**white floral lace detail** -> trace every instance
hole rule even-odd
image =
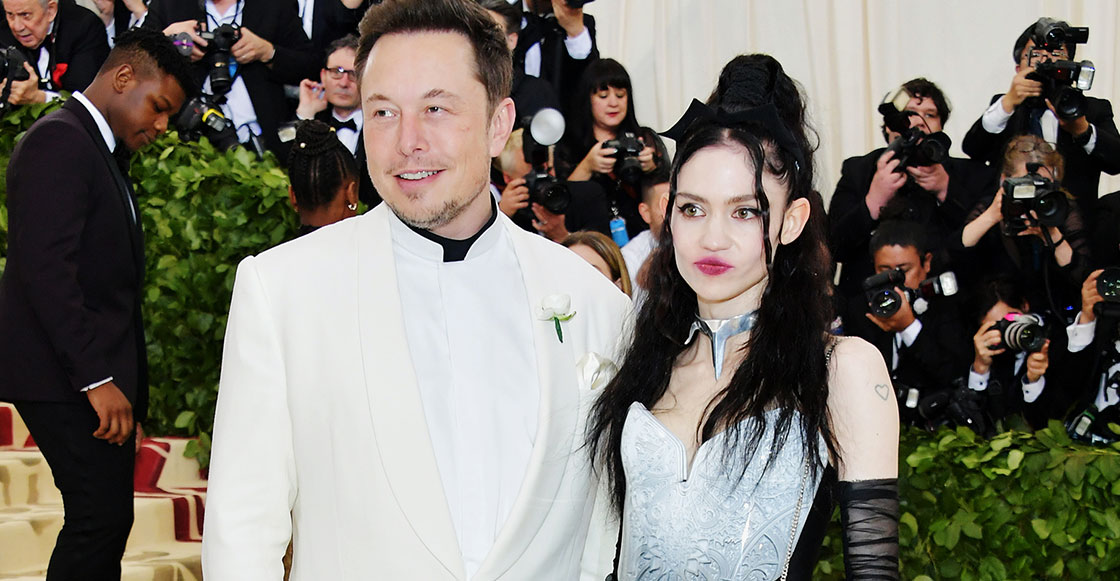
[[[684,444],[641,404],[636,402],[630,408],[622,435],[621,452],[627,483],[623,523],[624,530],[619,565],[620,580],[661,581],[771,580],[779,578],[788,544],[804,466],[800,429],[791,429],[785,446],[770,467],[763,473],[768,453],[761,451],[748,463],[741,479],[737,479],[741,466],[724,466],[724,434],[719,434],[699,447],[689,475]],[[805,501],[797,526],[799,537],[819,482],[819,477],[806,480]],[[763,435],[763,444],[772,440],[772,426]],[[824,438],[818,438],[818,445],[825,456]],[[740,463],[745,453],[733,456]]]

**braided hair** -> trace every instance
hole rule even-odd
[[[347,184],[358,181],[358,168],[354,157],[338,138],[334,129],[327,124],[317,120],[303,120],[296,125],[296,135],[288,158],[289,178],[297,203],[301,209],[312,210],[329,205]]]

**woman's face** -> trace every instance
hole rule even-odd
[[[705,318],[729,318],[758,308],[767,279],[762,213],[754,192],[754,172],[748,153],[741,146],[720,144],[704,148],[694,154],[680,169],[677,182],[677,193],[673,201],[671,227],[676,265],[683,278],[697,295],[699,314]],[[774,176],[764,172],[762,178],[770,209],[770,236],[772,247],[776,248],[786,206],[787,188]]]
[[[609,86],[605,90],[591,93],[591,110],[594,123],[601,128],[611,130],[616,130],[626,116],[628,109],[628,90]]]
[[[582,244],[574,244],[568,248],[578,255],[594,267],[600,272],[609,280],[615,281],[612,276],[610,267],[602,257],[592,247]]]

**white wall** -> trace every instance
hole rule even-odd
[[[703,99],[711,92],[722,66],[738,53],[764,52],[772,55],[806,88],[812,119],[821,139],[818,189],[829,199],[844,158],[862,154],[884,144],[878,130],[881,119],[874,110],[884,94],[911,78],[924,76],[940,86],[954,107],[945,131],[953,138],[955,155],[961,155],[959,145],[970,125],[982,114],[993,94],[1005,92],[1015,72],[1010,50],[1021,31],[1040,16],[1050,16],[1090,28],[1089,42],[1078,49],[1077,60],[1090,59],[1099,67],[1093,89],[1087,94],[1120,104],[1120,58],[1120,2],[1111,0],[640,0],[598,0],[585,7],[596,18],[601,55],[621,61],[632,76],[638,121],[661,131],[671,126],[693,97]],[[1119,176],[1102,176],[1102,194],[1120,189]]]

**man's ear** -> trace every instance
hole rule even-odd
[[[641,217],[646,224],[651,224],[653,216],[652,213],[652,209],[649,205],[644,202],[640,202],[638,206],[638,210]]]
[[[927,252],[922,258],[922,267],[928,271],[931,265],[932,257],[932,252]]]
[[[784,212],[779,243],[788,245],[795,241],[800,235],[804,228],[810,218],[811,212],[811,207],[807,198],[799,198],[792,201],[790,205]]]
[[[46,14],[48,21],[55,21],[57,14],[58,6],[57,1],[51,0],[48,4],[46,10]]]
[[[135,72],[131,65],[126,63],[119,66],[116,70],[113,76],[113,81],[112,86],[116,93],[123,93],[126,89],[135,79]]]
[[[516,116],[515,107],[513,100],[507,96],[496,106],[490,122],[490,135],[489,154],[491,158],[497,157],[503,150],[513,128]]]
[[[289,202],[292,207],[294,211],[299,212],[298,204],[293,188],[289,184],[288,191],[288,196]]]

